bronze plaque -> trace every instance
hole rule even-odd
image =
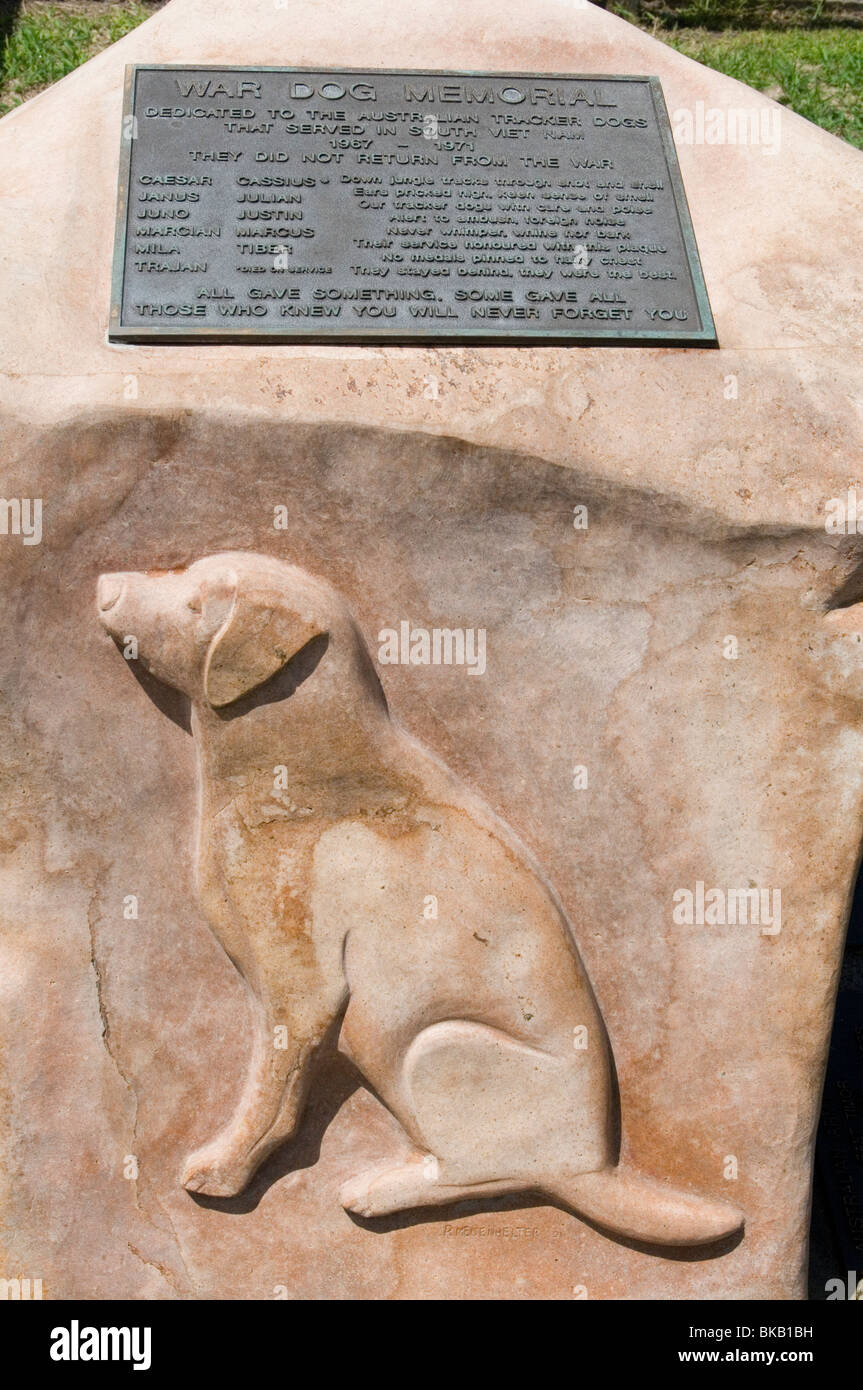
[[[122,342],[251,341],[320,343],[716,345],[715,331],[661,89],[656,77],[135,65],[127,71],[110,338]]]

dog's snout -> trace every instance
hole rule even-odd
[[[100,611],[105,612],[111,609],[118,601],[122,593],[124,585],[124,574],[105,574],[99,577],[97,592],[97,600]]]

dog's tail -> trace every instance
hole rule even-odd
[[[555,1186],[554,1195],[577,1214],[621,1236],[644,1243],[673,1246],[696,1246],[710,1244],[741,1232],[744,1222],[742,1214],[731,1204],[684,1192],[621,1167],[574,1176]]]

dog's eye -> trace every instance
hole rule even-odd
[[[187,601],[187,607],[193,612],[199,614],[202,612],[202,606],[200,598],[195,597]]]

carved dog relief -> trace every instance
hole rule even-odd
[[[412,1160],[356,1173],[341,1189],[343,1207],[365,1217],[494,1194],[537,1191],[620,1236],[662,1244],[700,1246],[741,1230],[742,1215],[727,1203],[672,1188],[617,1164],[618,1103],[606,1030],[563,908],[541,870],[508,827],[424,747],[393,721],[363,638],[336,590],[307,573],[260,554],[227,553],[202,559],[183,572],[103,574],[97,591],[101,623],[116,640],[136,637],[139,658],[152,675],[190,698],[200,780],[196,867],[198,893],[212,930],[247,984],[255,1027],[247,1080],[229,1127],[188,1159],[182,1181],[189,1190],[223,1198],[242,1191],[261,1162],[298,1127],[318,1054],[334,1036],[414,1144]],[[436,919],[422,916],[426,891],[439,901]]]

